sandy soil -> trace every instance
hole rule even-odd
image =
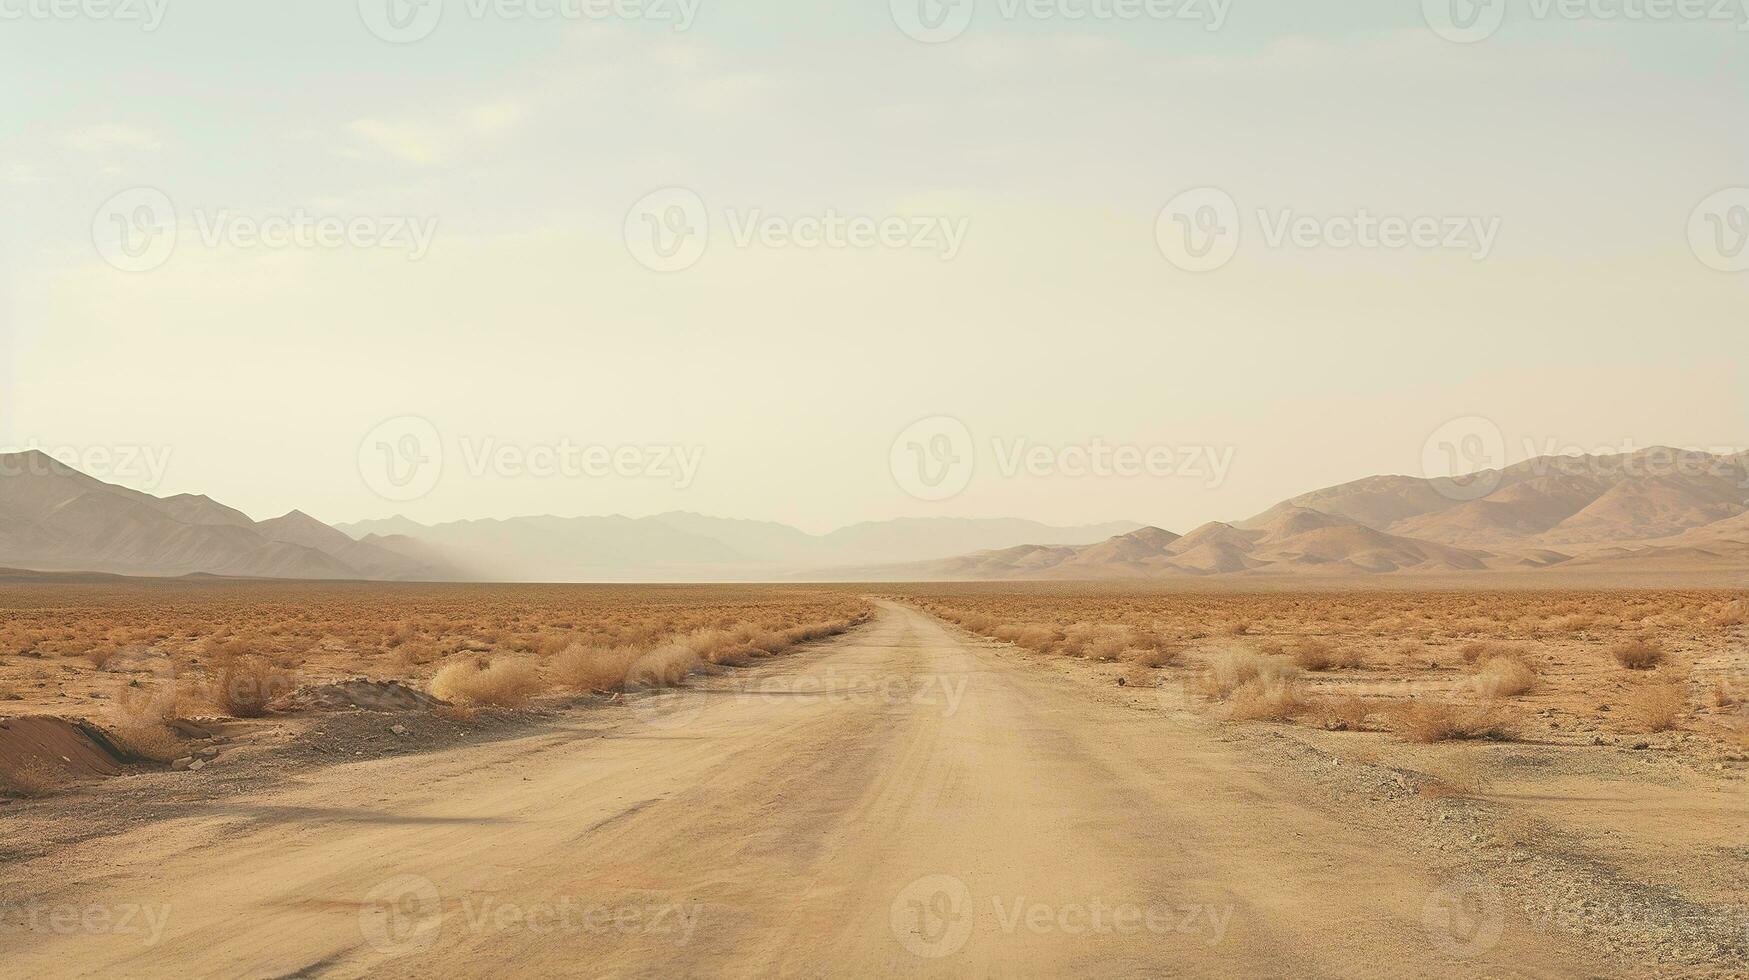
[[[1734,975],[1749,967],[1741,870],[1749,863],[1749,807],[1739,782],[1674,768],[1623,780],[1627,767],[1658,764],[1618,750],[1540,769],[1536,746],[1487,747],[1524,755],[1469,798],[1423,795],[1414,768],[1375,757],[1377,736],[1219,724],[1153,692],[1119,688],[1095,666],[1034,658],[966,635],[906,606],[885,604],[875,623],[800,655],[695,680],[687,688],[608,709],[565,713],[546,731],[433,752],[306,768],[224,797],[115,823],[114,832],[0,866],[0,929],[6,932],[8,975],[426,976],[548,972],[610,976],[1127,975],[1463,976]],[[77,815],[50,799],[0,810],[0,837],[31,834]]]

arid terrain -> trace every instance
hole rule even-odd
[[[1737,976],[1749,969],[1748,596],[1739,591],[1188,591],[1112,585],[517,587],[16,578],[0,590],[0,780],[0,917],[15,975],[413,976],[515,969],[602,975],[1026,975]]]

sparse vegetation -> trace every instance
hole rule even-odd
[[[1640,731],[1651,732],[1669,731],[1678,727],[1686,707],[1687,696],[1685,683],[1649,683],[1636,686],[1624,699],[1624,714]]]
[[[486,661],[471,659],[451,663],[440,670],[431,682],[432,694],[447,701],[477,705],[510,708],[519,707],[546,689],[547,684],[533,660],[518,655]]]
[[[1499,655],[1485,661],[1472,682],[1477,695],[1485,700],[1512,697],[1526,693],[1535,688],[1538,679],[1536,671],[1525,661],[1510,655]]]
[[[1515,737],[1516,731],[1511,718],[1496,707],[1460,705],[1441,700],[1415,699],[1395,706],[1389,714],[1392,727],[1408,741],[1426,743],[1456,740],[1508,740]]]
[[[1654,641],[1638,638],[1615,645],[1611,650],[1611,655],[1622,667],[1633,670],[1651,670],[1662,664],[1668,657],[1663,647]]]

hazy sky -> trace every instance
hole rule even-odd
[[[812,530],[901,515],[1021,516],[1062,523],[1128,518],[1184,530],[1209,519],[1239,519],[1299,491],[1379,472],[1425,473],[1446,449],[1513,460],[1539,448],[1749,445],[1749,257],[1749,20],[1662,22],[1604,15],[1643,5],[1510,3],[1490,36],[1461,44],[1434,30],[1443,2],[979,0],[969,21],[933,0],[785,3],[646,0],[633,18],[603,0],[276,3],[223,0],[0,0],[1,343],[7,373],[0,442],[75,452],[98,475],[161,493],[204,492],[262,518],[297,507],[328,520],[692,511],[791,522]],[[1361,213],[1438,233],[1406,247],[1340,246]],[[1109,449],[1118,472],[1079,467]],[[305,233],[263,245],[286,220]]]

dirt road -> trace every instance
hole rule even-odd
[[[628,708],[590,712],[560,731],[495,744],[318,770],[297,786],[239,798],[27,865],[0,969],[7,976],[415,976],[517,974],[612,976],[1246,976],[1580,975],[1591,971],[1582,952],[1512,924],[1486,892],[1437,881],[1404,851],[1305,801],[1293,783],[1169,702],[1150,712],[1088,697],[1085,689],[973,648],[932,618],[889,605],[869,627],[805,654],[710,678]]]

